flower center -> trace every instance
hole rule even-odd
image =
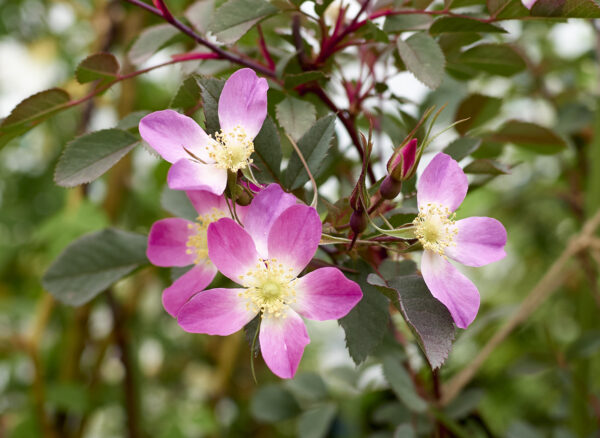
[[[251,155],[254,151],[254,145],[252,139],[248,136],[243,128],[238,125],[233,130],[226,132],[222,130],[214,135],[215,140],[209,147],[209,155],[215,162],[217,167],[230,170],[234,173],[252,163]]]
[[[421,243],[424,249],[433,251],[440,255],[444,256],[446,247],[451,246],[456,246],[454,239],[458,232],[458,228],[455,223],[455,214],[451,214],[450,210],[442,205],[429,203],[427,206],[419,208],[419,213],[413,222],[415,226],[415,234]]]
[[[208,257],[207,234],[207,229],[210,224],[224,217],[229,217],[226,213],[214,207],[213,206],[212,212],[198,216],[195,223],[188,224],[188,228],[195,231],[195,233],[189,237],[186,243],[186,254],[195,254],[194,264],[205,263],[210,263]]]
[[[267,259],[257,264],[255,268],[249,271],[244,275],[239,276],[240,280],[249,287],[238,295],[247,299],[246,304],[247,309],[258,312],[260,311],[263,318],[285,318],[287,306],[295,301],[296,292],[294,287],[295,283],[295,277],[293,274],[293,269],[287,269],[275,259]]]

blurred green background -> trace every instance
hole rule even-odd
[[[242,333],[225,338],[186,334],[161,307],[161,291],[170,281],[168,269],[146,267],[116,285],[110,296],[102,295],[78,309],[56,302],[42,287],[39,280],[53,259],[75,238],[109,224],[146,234],[153,221],[166,216],[160,201],[168,166],[139,147],[103,177],[84,188],[63,189],[53,184],[54,167],[65,143],[81,133],[112,126],[131,111],[165,109],[185,74],[181,66],[172,66],[115,86],[93,102],[63,112],[0,149],[0,435],[13,438],[47,436],[52,428],[62,437],[159,437],[250,436],[361,437],[414,436],[410,424],[424,436],[432,434],[430,422],[409,412],[389,388],[376,355],[356,368],[344,347],[344,333],[335,321],[308,326],[311,338],[295,380],[282,383],[257,359],[258,386],[251,377],[248,346]],[[493,124],[515,117],[552,127],[568,141],[568,150],[553,156],[540,156],[508,146],[500,157],[512,166],[509,174],[498,176],[484,186],[472,188],[458,216],[492,216],[502,221],[508,231],[507,258],[486,268],[468,270],[483,296],[481,310],[473,326],[459,333],[452,352],[440,375],[445,382],[467,365],[518,306],[600,204],[600,152],[598,32],[591,21],[565,20],[558,22],[506,22],[507,36],[529,59],[528,71],[509,79],[481,76],[462,83],[447,75],[441,87],[431,93],[407,74],[390,83],[399,96],[415,100],[406,110],[415,114],[431,103],[449,104],[438,125],[450,124],[457,105],[468,93],[479,92],[502,98],[502,111]],[[600,436],[600,283],[600,247],[578,254],[567,266],[564,282],[491,354],[462,393],[442,413],[457,435],[560,438]],[[141,10],[104,0],[0,0],[0,117],[5,117],[22,98],[48,87],[61,86],[80,97],[87,89],[73,80],[74,67],[89,54],[104,49],[122,59],[140,29],[158,20]],[[147,66],[166,60],[170,54],[191,49],[183,40],[153,56]],[[324,191],[331,201],[348,194],[348,184],[333,181]],[[414,369],[425,375],[423,360],[411,343],[405,353]],[[438,139],[431,150],[440,150],[453,139],[451,133]],[[379,140],[388,147],[395,142],[384,131]],[[173,1],[173,10],[182,10],[190,2]],[[207,73],[219,68],[206,62],[199,71]],[[126,419],[134,413],[137,430]]]

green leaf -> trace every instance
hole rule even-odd
[[[118,62],[114,55],[107,53],[97,53],[89,56],[82,61],[78,66],[75,73],[76,78],[79,83],[85,83],[97,80],[110,79],[116,78],[118,75],[120,67]]]
[[[305,402],[317,402],[326,399],[328,396],[328,391],[322,378],[317,373],[302,373],[296,375],[294,378],[285,382],[285,386],[289,389],[298,400]]]
[[[597,1],[591,0],[538,0],[531,9],[531,16],[540,17],[583,18],[600,18],[600,6]]]
[[[282,156],[281,144],[278,131],[272,119],[268,116],[265,120],[260,131],[254,140],[254,147],[253,162],[258,168],[258,172],[255,171],[255,176],[263,183],[275,181],[279,181],[281,177],[280,171]]]
[[[163,209],[173,215],[173,216],[183,218],[192,221],[196,221],[198,214],[191,202],[187,196],[185,191],[181,190],[173,190],[165,185],[161,193],[160,202]]]
[[[278,8],[264,0],[229,0],[217,9],[209,26],[209,30],[216,36],[218,40],[226,44],[231,44],[236,41],[261,20],[277,12]]]
[[[206,131],[210,136],[220,130],[220,124],[218,116],[218,103],[220,95],[225,83],[225,80],[210,78],[200,78],[198,81],[201,87],[201,92],[204,115],[205,115],[205,123]]]
[[[445,59],[442,50],[434,39],[428,35],[421,32],[413,35],[405,41],[398,39],[397,46],[399,54],[407,68],[418,80],[431,89],[435,89],[441,84],[444,74]]]
[[[201,90],[196,77],[192,75],[186,78],[179,87],[176,94],[170,102],[169,107],[173,108],[188,109],[196,107],[200,102],[201,94]]]
[[[427,402],[420,397],[417,393],[410,377],[400,361],[394,355],[389,355],[383,358],[383,372],[386,379],[390,385],[393,391],[401,402],[410,410],[414,412],[421,413],[425,412],[427,408]]]
[[[417,438],[417,434],[412,424],[408,423],[404,423],[400,425],[395,429],[394,433],[394,437],[411,438]]]
[[[506,31],[502,28],[489,23],[485,23],[473,18],[461,17],[441,17],[434,22],[429,31],[431,35],[446,33],[478,32],[485,33],[506,33]]]
[[[486,1],[489,14],[497,17],[497,19],[506,19],[524,17],[529,16],[530,13],[528,9],[523,5],[521,0],[488,0]]]
[[[484,124],[499,114],[502,103],[502,99],[478,94],[473,94],[466,97],[458,106],[454,119],[455,121],[467,119],[454,127],[461,135],[465,135],[470,130],[476,128]]]
[[[116,128],[122,130],[129,131],[134,129],[137,134],[140,120],[144,117],[150,112],[143,110],[141,111],[136,111],[129,114],[123,118],[117,123]]]
[[[459,63],[476,70],[507,77],[511,76],[524,70],[526,67],[525,61],[514,49],[507,45],[485,43],[475,46],[462,53],[458,58]]]
[[[358,274],[344,273],[348,278],[358,283],[363,293],[363,298],[344,318],[340,319],[339,323],[345,331],[346,345],[353,360],[357,365],[365,360],[381,342],[386,332],[389,319],[388,300],[374,287],[366,281],[370,270],[369,266],[362,261],[344,263],[345,267],[358,270]]]
[[[532,123],[515,120],[510,120],[503,125],[499,130],[486,137],[485,141],[500,143],[510,143],[518,147],[540,154],[549,155],[558,153],[566,149],[567,145],[564,139],[550,129]]]
[[[457,161],[460,161],[478,149],[481,144],[481,139],[465,137],[462,137],[455,140],[442,151],[449,155]]]
[[[285,76],[284,81],[284,87],[287,89],[292,89],[302,84],[314,81],[317,81],[326,79],[326,75],[320,71],[310,71],[297,74],[289,74]]]
[[[298,414],[300,411],[298,404],[291,394],[280,385],[270,384],[257,389],[252,398],[250,408],[253,417],[261,422],[272,423],[278,422],[292,417]]]
[[[277,119],[281,127],[296,141],[316,122],[316,108],[309,102],[290,97],[287,97],[276,106],[276,113]]]
[[[416,238],[415,235],[415,230],[413,226],[406,227],[393,229],[381,228],[377,230],[384,234],[389,236],[407,240],[411,240]]]
[[[387,16],[384,23],[383,31],[391,33],[407,31],[424,30],[428,29],[434,19],[430,15],[424,14],[412,14],[410,15],[395,15]]]
[[[403,275],[384,280],[375,274],[371,274],[368,278],[369,283],[381,289],[386,293],[393,291],[398,294],[397,304],[404,318],[414,334],[431,367],[435,369],[441,366],[448,356],[454,339],[455,329],[452,318],[446,307],[432,296],[421,276],[415,275]]]
[[[463,169],[465,173],[472,174],[500,175],[506,174],[510,174],[510,169],[505,165],[496,161],[489,159],[476,159],[470,163]]]
[[[447,33],[441,35],[438,40],[438,42],[449,63],[455,58],[460,55],[462,47],[473,44],[482,38],[478,33]]]
[[[185,16],[197,31],[202,34],[206,34],[213,17],[215,4],[215,0],[201,0],[197,1],[187,8],[184,14]]]
[[[333,403],[326,403],[326,404],[314,407],[302,413],[298,420],[298,437],[303,438],[323,438],[327,436],[337,411],[337,406]]]
[[[128,57],[132,64],[141,64],[148,60],[156,52],[170,40],[180,32],[171,25],[167,23],[149,27],[142,31],[128,52]]]
[[[147,263],[146,254],[146,247],[147,237],[140,234],[110,228],[97,232],[87,234],[69,245],[51,265],[42,278],[42,284],[55,298],[69,305],[78,306],[87,302],[142,264]]]
[[[55,113],[69,107],[70,95],[65,91],[58,88],[53,88],[35,94],[21,101],[3,121],[0,125],[0,147],[7,143],[11,139],[21,135],[28,131]]]
[[[360,28],[357,34],[367,40],[388,44],[390,42],[388,34],[384,31],[377,25],[368,19],[364,26]]]
[[[71,187],[81,184],[88,183],[102,175],[122,158],[138,143],[139,139],[126,131],[113,128],[94,132],[83,135],[69,142],[59,160],[54,175],[54,179],[57,184],[64,187]]]
[[[318,120],[302,137],[297,144],[312,174],[316,178],[319,170],[329,148],[335,131],[335,115],[331,114]],[[298,155],[294,152],[288,164],[285,174],[286,187],[292,190],[300,188],[309,180],[309,176],[306,171]]]

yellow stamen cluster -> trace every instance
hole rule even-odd
[[[458,233],[458,228],[455,223],[455,214],[450,212],[448,208],[438,204],[429,203],[425,206],[419,208],[419,213],[413,222],[415,229],[415,234],[421,243],[424,249],[432,251],[442,256],[445,256],[445,249],[449,246],[457,246],[453,239]]]
[[[237,126],[232,130],[225,132],[222,130],[214,135],[215,141],[209,147],[209,155],[215,162],[217,167],[229,170],[235,172],[248,166],[253,160],[249,158],[254,151],[254,145],[252,140],[241,126]]]
[[[275,259],[269,259],[258,263],[254,269],[250,270],[244,275],[239,276],[240,282],[247,286],[247,289],[239,293],[240,297],[246,298],[246,309],[261,313],[263,318],[286,318],[286,308],[296,300],[295,281],[295,276],[292,269],[286,267]]]
[[[208,257],[207,234],[207,229],[210,224],[224,217],[229,217],[226,213],[214,207],[213,207],[212,212],[198,216],[196,220],[197,222],[192,224],[188,224],[188,228],[195,231],[195,234],[191,235],[186,243],[187,248],[186,251],[187,254],[195,254],[194,264],[205,263],[210,263]]]

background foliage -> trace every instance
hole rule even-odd
[[[394,303],[394,288],[420,297],[412,264],[380,266],[392,276],[402,276],[402,287],[382,283],[372,268],[346,262],[366,293],[359,312],[328,325],[308,327],[312,339],[295,380],[280,382],[256,359],[259,386],[252,381],[248,346],[242,333],[225,338],[185,334],[161,307],[160,292],[170,282],[169,271],[148,266],[144,256],[144,237],[152,223],[170,212],[189,217],[189,205],[163,187],[168,165],[152,156],[139,142],[136,123],[146,112],[172,107],[193,115],[211,131],[217,130],[214,108],[223,80],[239,66],[212,57],[180,63],[170,55],[199,51],[193,40],[150,12],[121,1],[85,1],[0,0],[0,117],[0,238],[0,436],[30,437],[344,436],[434,436],[591,437],[600,429],[599,242],[591,237],[545,288],[556,292],[528,305],[526,318],[498,344],[452,401],[444,402],[444,393],[515,312],[600,205],[600,181],[598,36],[594,21],[564,17],[600,18],[596,1],[538,2],[530,12],[515,0],[465,0],[369,5],[372,20],[352,22],[361,5],[351,4],[343,23],[352,31],[338,41],[321,37],[333,34],[341,6],[325,3],[234,0],[227,2],[172,0],[168,8],[202,35],[208,32],[236,48],[232,55],[247,57],[278,79],[269,92],[269,117],[255,145],[262,180],[277,180],[310,203],[308,177],[284,133],[299,143],[320,186],[320,211],[334,234],[341,234],[350,212],[347,202],[361,167],[354,137],[374,124],[373,176],[381,178],[388,157],[431,105],[446,105],[432,132],[438,132],[459,119],[470,118],[436,139],[428,151],[445,150],[459,160],[473,181],[459,216],[492,216],[501,220],[509,232],[508,258],[489,267],[469,272],[482,293],[482,308],[473,326],[457,333],[449,358],[439,372],[432,373],[413,333]],[[73,284],[74,266],[112,242],[123,247],[117,259],[100,260],[89,283]],[[389,217],[398,226],[414,213],[409,184],[405,184],[406,203]],[[14,106],[29,95],[56,86],[63,88],[43,94],[11,113]],[[63,253],[65,247],[88,232],[88,246]],[[164,62],[176,64],[139,75],[132,73]],[[379,252],[358,247],[365,260],[377,260]],[[380,18],[372,16],[388,9],[411,12]]]

